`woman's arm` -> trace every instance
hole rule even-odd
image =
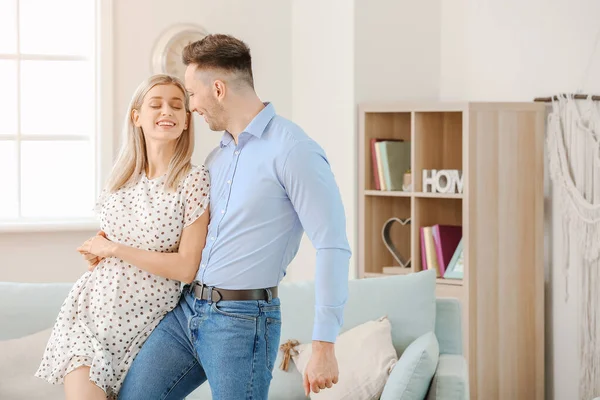
[[[85,242],[78,250],[82,253],[87,252],[102,258],[107,257],[115,257],[153,274],[185,283],[191,283],[194,279],[201,260],[202,251],[205,245],[209,219],[209,212],[207,210],[190,225],[183,229],[178,252],[174,253],[164,253],[139,249],[111,241],[100,235],[94,237]]]

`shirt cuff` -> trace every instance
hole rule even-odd
[[[315,307],[315,320],[312,338],[315,341],[321,341],[335,343],[343,321],[342,315],[344,306],[340,307]]]

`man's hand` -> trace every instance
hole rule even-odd
[[[335,356],[334,343],[317,341],[313,341],[311,357],[305,370],[304,377],[304,383],[305,395],[308,396],[310,392],[319,393],[320,390],[331,387],[338,382],[338,376],[339,374],[337,360]]]

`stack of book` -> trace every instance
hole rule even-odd
[[[402,189],[404,175],[411,167],[411,148],[410,141],[406,141],[395,139],[385,139],[375,138],[371,140],[371,148],[373,175],[376,190],[395,191],[401,191]]]
[[[438,225],[420,227],[421,257],[422,270],[431,269],[436,270],[437,277],[452,278],[450,279],[462,278],[462,227],[451,225]]]

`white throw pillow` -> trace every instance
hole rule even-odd
[[[52,328],[22,338],[0,341],[0,399],[23,400],[42,400],[64,399],[64,390],[62,385],[54,385],[34,376],[41,362],[44,351],[51,334]]]
[[[321,400],[364,400],[379,399],[391,371],[397,361],[397,354],[392,343],[391,330],[391,324],[387,317],[383,317],[375,321],[370,321],[346,331],[338,337],[335,346],[335,352],[338,363],[339,373],[338,383],[315,394],[311,392],[310,399]],[[312,343],[297,345],[295,349],[297,354],[291,356],[301,374],[303,375],[312,353]]]

